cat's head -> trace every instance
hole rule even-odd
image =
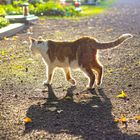
[[[44,41],[42,37],[40,37],[37,39],[31,37],[29,38],[30,42],[30,49],[33,55],[39,54],[41,50],[42,47],[45,46],[45,39]]]

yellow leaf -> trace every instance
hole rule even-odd
[[[9,38],[5,37],[4,36],[4,40],[9,40]]]
[[[134,118],[139,121],[140,120],[140,116],[135,116]]]
[[[114,122],[119,123],[119,122],[126,123],[127,122],[127,118],[125,117],[121,117],[123,118],[115,119]]]
[[[69,96],[67,96],[63,99],[69,100],[73,99]]]
[[[126,98],[127,96],[125,92],[123,91],[118,95],[116,96],[119,98]]]
[[[15,67],[18,69],[22,69],[22,66],[18,65]]]
[[[115,119],[114,122],[116,123],[120,122],[120,119]]]
[[[13,36],[12,40],[17,40],[18,36]]]
[[[28,123],[32,122],[32,119],[28,117],[25,117],[23,121],[26,123]]]
[[[120,122],[124,123],[128,122],[127,121],[126,117],[122,117],[121,119],[120,117]]]
[[[5,51],[3,50],[2,49],[1,53],[4,57],[5,54]]]

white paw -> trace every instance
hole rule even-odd
[[[86,90],[90,90],[94,87],[92,87],[88,85],[86,86]]]
[[[69,81],[72,85],[76,85],[76,81],[73,79],[69,79]]]
[[[43,82],[43,84],[44,86],[49,84],[51,83],[47,80]]]

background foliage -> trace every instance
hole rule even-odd
[[[79,14],[79,12],[74,9],[76,8],[72,5],[66,6],[62,6],[60,3],[52,1],[46,2],[45,2],[38,0],[32,0],[30,6],[29,5],[30,13],[30,14],[34,14],[40,16],[44,15],[51,16],[74,16]],[[26,0],[22,1],[24,0],[21,0],[17,1],[13,1],[13,5],[0,5],[0,16],[11,15],[17,15],[22,14],[22,4],[27,1]]]
[[[4,19],[6,18],[0,17],[0,28],[7,26],[9,24],[8,20]]]

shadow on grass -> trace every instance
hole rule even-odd
[[[27,116],[32,118],[33,122],[25,125],[25,133],[29,133],[33,130],[44,130],[52,134],[66,133],[69,134],[80,137],[83,139],[88,140],[131,140],[129,139],[134,140],[140,139],[138,135],[132,135],[123,134],[118,127],[113,121],[114,119],[111,113],[112,107],[112,105],[109,98],[105,95],[103,90],[102,89],[97,91],[93,90],[90,91],[90,94],[96,95],[98,96],[94,96],[87,102],[82,102],[80,103],[74,102],[73,97],[73,92],[75,89],[75,87],[72,87],[67,90],[67,96],[72,98],[69,98],[60,100],[56,100],[56,98],[53,102],[52,98],[44,104],[42,105],[33,105],[29,108],[27,112]],[[54,94],[52,87],[48,86],[49,93],[53,98]]]

